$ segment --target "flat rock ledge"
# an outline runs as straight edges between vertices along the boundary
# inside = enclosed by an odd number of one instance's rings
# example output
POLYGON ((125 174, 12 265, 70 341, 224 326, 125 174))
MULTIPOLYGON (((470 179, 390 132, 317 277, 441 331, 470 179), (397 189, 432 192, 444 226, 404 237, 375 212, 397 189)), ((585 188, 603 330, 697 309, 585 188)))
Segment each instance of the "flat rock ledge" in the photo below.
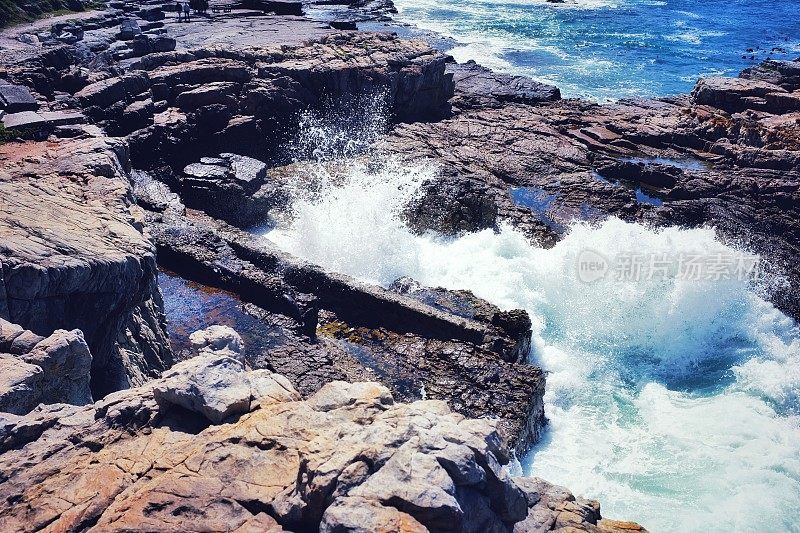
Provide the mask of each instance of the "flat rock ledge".
POLYGON ((376 531, 515 531, 645 531, 638 525, 601 519, 598 502, 576 498, 566 490, 534 478, 511 478, 506 467, 512 457, 499 435, 494 421, 469 419, 452 412, 443 401, 429 400, 397 404, 387 389, 376 383, 331 382, 304 401, 284 377, 265 370, 246 370, 240 359, 241 340, 231 328, 215 327, 191 336, 197 356, 174 366, 164 377, 137 388, 116 392, 89 406, 43 405, 26 416, 0 414, 0 528, 4 531, 132 531, 147 530, 371 532, 376 531))

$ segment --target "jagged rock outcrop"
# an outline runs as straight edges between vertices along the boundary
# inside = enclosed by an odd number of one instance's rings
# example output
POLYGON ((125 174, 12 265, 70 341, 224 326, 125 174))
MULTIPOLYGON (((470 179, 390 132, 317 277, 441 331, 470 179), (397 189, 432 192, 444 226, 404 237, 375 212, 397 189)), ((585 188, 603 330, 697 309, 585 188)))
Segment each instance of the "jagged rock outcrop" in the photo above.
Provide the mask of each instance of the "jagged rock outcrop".
POLYGON ((495 72, 472 61, 461 64, 451 62, 447 67, 447 72, 452 74, 455 85, 455 93, 454 104, 460 108, 476 108, 497 107, 507 103, 534 104, 560 100, 561 96, 560 91, 557 87, 539 82, 524 76, 514 76, 495 72))
POLYGON ((84 405, 92 402, 90 382, 91 355, 80 330, 67 331, 57 330, 45 338, 0 318, 0 411, 23 415, 40 404, 66 403, 76 405, 84 405))
POLYGON ((407 279, 389 291, 309 265, 275 249, 269 243, 228 226, 199 218, 190 218, 165 212, 147 215, 162 265, 190 279, 234 292, 251 305, 249 312, 263 322, 270 349, 250 355, 249 363, 258 368, 267 368, 285 375, 304 395, 311 394, 332 379, 360 380, 379 379, 399 400, 426 398, 446 400, 454 410, 471 417, 497 416, 502 437, 520 454, 539 438, 544 426, 543 399, 545 380, 541 369, 525 363, 530 345, 530 319, 524 311, 504 312, 466 292, 450 293, 441 289, 427 289, 407 279))
POLYGON ((601 518, 599 502, 575 496, 566 488, 554 485, 536 477, 516 477, 513 482, 525 492, 529 509, 526 519, 514 525, 513 533, 524 533, 554 531, 562 532, 585 531, 591 533, 606 533, 644 532, 644 528, 635 523, 601 518))
MULTIPOLYGON (((440 168, 440 178, 425 185, 429 190, 455 190, 470 202, 431 200, 427 209, 424 195, 411 206, 411 221, 422 220, 421 228, 456 233, 466 220, 475 220, 471 206, 496 206, 496 222, 510 222, 543 245, 554 244, 574 220, 598 221, 609 215, 656 224, 693 226, 714 225, 723 237, 764 256, 764 264, 786 278, 792 287, 800 283, 800 269, 794 259, 800 252, 796 221, 800 211, 800 129, 794 101, 800 88, 796 83, 796 62, 769 62, 745 72, 742 78, 700 80, 693 96, 659 100, 626 100, 602 105, 576 100, 531 105, 491 103, 464 109, 453 117, 433 123, 400 124, 381 145, 387 153, 416 162, 424 158, 440 168), (460 184, 479 183, 468 189, 460 184)), ((800 305, 792 290, 780 289, 771 296, 778 306, 795 317, 800 316, 800 305)), ((465 90, 456 83, 456 101, 465 90)))
MULTIPOLYGON (((451 411, 444 402, 428 400, 406 404, 396 403, 387 389, 375 383, 331 382, 304 402, 283 377, 266 371, 247 371, 230 353, 236 349, 228 341, 220 353, 212 340, 205 353, 178 365, 169 375, 139 388, 117 392, 90 406, 46 406, 26 416, 0 415, 0 523, 4 530, 33 531, 46 527, 63 530, 198 529, 213 531, 375 531, 507 531, 533 514, 532 523, 550 526, 568 523, 580 531, 616 531, 599 518, 599 507, 537 480, 515 482, 504 468, 511 458, 491 420, 469 420, 451 411), (558 518, 551 524, 541 517, 547 511, 558 518)), ((205 332, 202 338, 219 338, 218 332, 205 332)))
POLYGON ((131 203, 126 171, 127 153, 124 143, 106 138, 85 138, 0 146, 0 157, 4 160, 0 175, 0 252, 0 317, 43 336, 49 335, 58 329, 81 330, 92 355, 92 390, 98 395, 142 382, 145 377, 154 377, 168 365, 171 357, 159 303, 154 248, 143 232, 141 210, 131 203), (128 337, 130 343, 119 343, 119 336, 128 337))

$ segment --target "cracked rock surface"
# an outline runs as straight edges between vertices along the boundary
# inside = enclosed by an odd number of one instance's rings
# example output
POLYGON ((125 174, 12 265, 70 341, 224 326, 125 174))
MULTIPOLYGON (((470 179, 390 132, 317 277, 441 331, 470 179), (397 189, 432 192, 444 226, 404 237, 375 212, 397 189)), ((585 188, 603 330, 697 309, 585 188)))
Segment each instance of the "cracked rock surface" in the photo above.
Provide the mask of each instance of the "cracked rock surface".
POLYGON ((303 401, 284 377, 267 371, 247 371, 236 357, 240 344, 227 327, 197 334, 200 355, 178 364, 163 378, 138 388, 112 393, 93 406, 45 405, 25 416, 0 414, 0 526, 5 531, 67 530, 72 531, 166 530, 241 531, 550 531, 643 531, 636 525, 602 520, 597 502, 576 499, 566 491, 539 480, 513 480, 505 468, 511 457, 491 420, 465 419, 438 400, 396 403, 387 389, 377 383, 333 381, 303 401))

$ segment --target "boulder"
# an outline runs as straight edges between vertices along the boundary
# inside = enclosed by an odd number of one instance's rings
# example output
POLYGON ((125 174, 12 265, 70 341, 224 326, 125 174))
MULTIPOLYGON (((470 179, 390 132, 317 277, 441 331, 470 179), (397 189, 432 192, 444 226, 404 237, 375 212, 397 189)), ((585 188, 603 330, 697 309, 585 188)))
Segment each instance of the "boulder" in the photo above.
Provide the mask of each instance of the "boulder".
POLYGON ((178 363, 164 374, 162 381, 154 387, 154 397, 159 403, 179 406, 202 415, 213 423, 221 423, 230 417, 248 412, 250 408, 250 385, 241 362, 226 355, 210 353, 178 363))
POLYGON ((39 104, 31 93, 29 89, 23 86, 0 82, 0 108, 7 113, 17 113, 27 111, 35 111, 39 108, 39 104))
POLYGON ((192 333, 189 338, 195 357, 177 364, 164 374, 160 382, 154 385, 154 398, 161 404, 176 405, 201 415, 214 424, 219 424, 235 416, 249 412, 257 407, 265 407, 270 404, 301 399, 299 395, 284 377, 266 370, 246 372, 242 355, 243 346, 241 336, 228 326, 214 325, 192 333))
POLYGON ((77 330, 70 331, 58 330, 48 337, 44 338, 0 318, 0 377, 6 386, 0 387, 0 391, 6 391, 0 400, 0 411, 22 414, 29 412, 40 403, 48 404, 63 403, 82 405, 93 402, 90 387, 91 355, 81 332, 77 330))
POLYGON ((278 205, 284 205, 286 201, 286 192, 281 190, 267 180, 267 168, 264 163, 252 158, 230 153, 224 153, 215 158, 206 157, 195 163, 186 166, 179 180, 181 197, 187 206, 199 208, 214 216, 243 227, 259 223, 267 219, 270 210, 278 205))
POLYGON ((190 335, 189 340, 193 351, 198 355, 206 355, 211 352, 220 354, 237 359, 243 362, 242 355, 243 346, 241 338, 237 332, 228 326, 213 325, 205 329, 197 331, 190 335))
POLYGON ((130 57, 141 57, 152 53, 169 52, 174 50, 177 42, 174 38, 162 35, 153 36, 145 34, 138 34, 128 42, 128 48, 131 50, 130 57))
POLYGON ((40 139, 46 136, 46 134, 55 130, 60 127, 77 125, 85 122, 86 118, 81 112, 59 111, 39 112, 29 111, 21 112, 9 114, 1 117, 3 126, 8 130, 14 132, 27 139, 33 138, 40 139))
POLYGON ((0 353, 0 412, 10 413, 21 415, 29 412, 40 403, 41 393, 41 384, 43 379, 41 367, 23 362, 18 357, 7 354, 0 353))
POLYGON ((119 33, 117 34, 117 38, 124 41, 133 39, 135 37, 141 34, 142 32, 138 22, 135 18, 127 18, 122 20, 119 33))
POLYGON ((133 189, 133 194, 137 203, 149 211, 161 213, 168 211, 172 211, 181 214, 185 213, 185 207, 182 203, 179 196, 175 193, 163 182, 153 179, 152 174, 142 171, 134 170, 131 174, 131 178, 133 189))
POLYGON ((114 133, 125 134, 148 126, 153 123, 153 116, 155 112, 155 106, 151 99, 135 100, 123 109, 121 120, 111 129, 114 133))
POLYGON ((27 363, 39 366, 43 371, 43 380, 41 388, 41 402, 46 403, 66 403, 76 405, 83 405, 92 402, 90 383, 92 356, 80 330, 65 331, 57 329, 54 333, 34 346, 30 352, 20 357, 27 363))
POLYGON ((333 533, 343 531, 354 533, 372 533, 378 531, 412 533, 427 533, 429 530, 409 514, 400 511, 393 507, 385 506, 365 498, 348 496, 339 498, 325 510, 319 529, 320 533, 333 533))
POLYGON ((29 353, 33 347, 45 338, 23 328, 17 324, 13 324, 0 318, 0 352, 19 355, 29 353))
POLYGON ((136 12, 136 16, 142 19, 150 22, 159 21, 165 19, 166 17, 162 7, 154 6, 152 7, 146 7, 141 9, 136 12))

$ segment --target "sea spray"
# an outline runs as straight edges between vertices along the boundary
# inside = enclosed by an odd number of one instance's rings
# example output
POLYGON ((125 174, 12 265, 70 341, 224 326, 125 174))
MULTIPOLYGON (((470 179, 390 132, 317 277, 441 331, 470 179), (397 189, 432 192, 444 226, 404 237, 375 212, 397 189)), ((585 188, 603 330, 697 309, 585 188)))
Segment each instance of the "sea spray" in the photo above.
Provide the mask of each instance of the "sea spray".
MULTIPOLYGON (((602 500, 605 515, 637 520, 653 531, 799 531, 800 525, 794 509, 800 498, 800 427, 797 392, 800 385, 800 336, 796 324, 759 296, 748 277, 690 279, 669 270, 665 276, 620 280, 609 275, 591 283, 580 282, 576 269, 580 255, 589 249, 611 263, 634 252, 651 257, 687 255, 736 256, 744 252, 722 244, 712 229, 651 228, 611 218, 598 225, 575 223, 555 247, 544 250, 507 225, 454 238, 412 234, 402 221, 402 210, 421 182, 435 176, 436 168, 423 161, 412 164, 376 152, 338 163, 344 174, 328 180, 319 192, 295 199, 292 222, 265 235, 284 249, 333 270, 385 285, 405 274, 427 285, 468 290, 504 308, 526 308, 534 321, 531 360, 549 371, 545 403, 550 425, 541 442, 523 460, 524 471, 564 485, 577 493, 602 500)), ((329 175, 330 159, 307 164, 322 176, 329 175)))
POLYGON ((402 212, 424 181, 435 177, 436 166, 428 162, 409 163, 377 153, 373 147, 388 127, 385 110, 386 94, 378 93, 356 98, 353 107, 334 106, 321 112, 307 111, 300 116, 297 136, 288 147, 295 155, 298 173, 309 186, 297 191, 295 200, 289 208, 291 224, 277 225, 269 234, 269 238, 288 251, 335 271, 347 273, 377 284, 386 284, 405 274, 419 270, 415 253, 416 237, 410 234, 403 221, 402 212))
MULTIPOLYGON (((356 157, 370 152, 373 146, 389 128, 389 116, 386 110, 388 106, 389 96, 385 90, 377 90, 369 92, 342 96, 334 100, 324 102, 319 109, 306 109, 297 115, 297 128, 292 138, 283 148, 288 160, 296 162, 311 161, 319 163, 356 157)), ((313 170, 312 166, 306 169, 313 170)))

